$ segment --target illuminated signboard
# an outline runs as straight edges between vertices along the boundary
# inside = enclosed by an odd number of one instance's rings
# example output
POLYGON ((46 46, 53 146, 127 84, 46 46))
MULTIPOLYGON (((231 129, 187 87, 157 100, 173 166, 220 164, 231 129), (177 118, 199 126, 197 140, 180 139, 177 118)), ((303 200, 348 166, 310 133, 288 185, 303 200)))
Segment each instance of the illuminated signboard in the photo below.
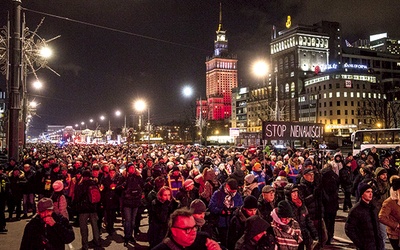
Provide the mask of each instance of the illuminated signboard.
POLYGON ((345 68, 349 68, 360 69, 367 69, 369 68, 365 65, 355 64, 350 64, 346 63, 342 66, 345 68))
POLYGON ((323 137, 324 131, 324 125, 317 123, 311 123, 289 122, 284 122, 264 121, 262 129, 262 140, 289 140, 312 139, 319 139, 323 137))
MULTIPOLYGON (((343 68, 350 69, 367 69, 369 68, 365 65, 357 64, 353 64, 345 63, 343 66, 343 68)), ((326 64, 319 67, 323 70, 321 71, 337 70, 339 66, 336 64, 326 64)))
POLYGON ((352 88, 352 81, 350 80, 345 80, 345 87, 348 88, 352 88))
POLYGON ((322 71, 331 70, 335 70, 339 67, 338 66, 337 64, 328 64, 321 66, 322 71))

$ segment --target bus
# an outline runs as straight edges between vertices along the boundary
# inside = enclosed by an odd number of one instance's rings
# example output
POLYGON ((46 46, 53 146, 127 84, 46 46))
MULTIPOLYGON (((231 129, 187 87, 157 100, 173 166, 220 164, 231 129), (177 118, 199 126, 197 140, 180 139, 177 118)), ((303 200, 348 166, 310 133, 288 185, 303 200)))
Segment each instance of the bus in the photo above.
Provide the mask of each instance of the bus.
POLYGON ((353 156, 359 153, 363 150, 368 148, 372 148, 374 146, 377 148, 395 148, 396 146, 400 146, 400 128, 396 128, 392 129, 377 129, 359 130, 351 134, 351 140, 353 144, 353 156))

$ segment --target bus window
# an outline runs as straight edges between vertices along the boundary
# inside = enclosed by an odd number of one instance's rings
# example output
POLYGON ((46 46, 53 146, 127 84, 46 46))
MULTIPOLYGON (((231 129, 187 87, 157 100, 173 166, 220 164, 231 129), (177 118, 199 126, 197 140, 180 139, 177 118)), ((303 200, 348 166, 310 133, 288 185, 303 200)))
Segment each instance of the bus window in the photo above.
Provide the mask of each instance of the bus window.
POLYGON ((389 131, 386 131, 382 132, 378 132, 378 138, 377 136, 378 144, 392 144, 393 142, 393 132, 389 131))
POLYGON ((363 132, 363 144, 376 144, 376 133, 374 132, 363 132))
POLYGON ((394 144, 400 144, 400 131, 394 131, 394 135, 393 138, 394 144))

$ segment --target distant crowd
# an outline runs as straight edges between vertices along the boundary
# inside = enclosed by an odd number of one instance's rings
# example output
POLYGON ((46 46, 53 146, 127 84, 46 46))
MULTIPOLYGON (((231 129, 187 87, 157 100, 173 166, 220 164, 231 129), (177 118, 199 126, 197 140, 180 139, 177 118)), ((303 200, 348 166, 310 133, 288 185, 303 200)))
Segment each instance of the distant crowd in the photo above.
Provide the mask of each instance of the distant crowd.
POLYGON ((95 145, 69 145, 61 147, 48 144, 32 144, 21 152, 20 160, 12 159, 0 167, 0 233, 7 233, 6 223, 29 218, 19 249, 65 249, 65 245, 75 240, 72 225, 79 226, 82 249, 103 248, 102 234, 115 235, 115 222, 117 217, 121 217, 124 229, 123 246, 135 246, 137 234, 145 233, 151 249, 321 249, 334 243, 335 220, 339 209, 349 213, 344 230, 357 249, 383 249, 387 238, 394 249, 399 249, 400 227, 400 147, 392 154, 378 155, 375 148, 354 157, 351 153, 344 155, 339 149, 334 153, 321 151, 288 149, 280 154, 274 150, 253 148, 246 149, 184 145, 165 146, 95 145), (148 213, 149 227, 147 232, 139 231, 144 213, 148 213), (344 197, 343 203, 339 204, 340 191, 344 197), (89 227, 93 240, 89 241, 89 227), (352 195, 357 203, 352 205, 352 195))

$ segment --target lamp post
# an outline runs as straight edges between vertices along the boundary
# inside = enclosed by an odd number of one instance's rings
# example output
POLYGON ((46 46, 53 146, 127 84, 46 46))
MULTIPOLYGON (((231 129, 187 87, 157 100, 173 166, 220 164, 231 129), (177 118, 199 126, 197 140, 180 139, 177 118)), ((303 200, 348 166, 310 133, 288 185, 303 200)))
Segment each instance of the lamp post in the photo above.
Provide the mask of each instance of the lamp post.
POLYGON ((150 145, 150 108, 146 103, 145 101, 141 100, 137 100, 136 102, 135 100, 134 106, 135 110, 139 111, 137 112, 142 112, 147 108, 148 115, 147 116, 147 123, 148 141, 148 145, 150 145))
MULTIPOLYGON (((203 136, 203 110, 202 103, 202 99, 201 97, 197 100, 199 100, 199 118, 198 122, 199 132, 199 144, 202 144, 203 136)), ((184 86, 182 90, 182 93, 184 97, 189 98, 193 96, 194 94, 194 90, 192 86, 184 86)), ((195 112, 195 115, 197 119, 197 112, 195 112)), ((196 111, 197 109, 197 104, 196 106, 196 111)))
MULTIPOLYGON (((262 60, 258 60, 260 61, 256 61, 253 65, 253 73, 257 76, 262 78, 263 82, 263 86, 265 89, 265 79, 268 74, 268 67, 266 62, 262 60)), ((264 163, 265 161, 265 152, 266 142, 263 138, 262 140, 263 146, 263 153, 264 163)), ((263 120, 261 116, 259 116, 259 117, 261 121, 261 128, 263 125, 263 120)), ((263 130, 262 128, 261 130, 263 130)))

